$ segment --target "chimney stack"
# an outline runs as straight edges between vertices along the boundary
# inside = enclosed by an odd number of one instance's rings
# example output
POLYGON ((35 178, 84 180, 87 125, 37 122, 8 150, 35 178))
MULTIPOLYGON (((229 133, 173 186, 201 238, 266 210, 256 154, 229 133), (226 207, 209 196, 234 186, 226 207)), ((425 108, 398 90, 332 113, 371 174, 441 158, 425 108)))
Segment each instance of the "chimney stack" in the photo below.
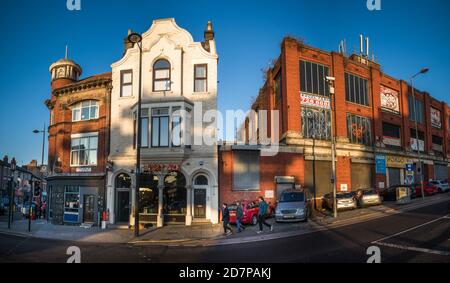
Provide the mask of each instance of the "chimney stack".
POLYGON ((124 40, 124 51, 123 55, 125 55, 125 53, 126 53, 128 49, 133 48, 133 43, 129 41, 128 37, 132 32, 131 28, 130 30, 129 28, 128 31, 127 35, 124 40))

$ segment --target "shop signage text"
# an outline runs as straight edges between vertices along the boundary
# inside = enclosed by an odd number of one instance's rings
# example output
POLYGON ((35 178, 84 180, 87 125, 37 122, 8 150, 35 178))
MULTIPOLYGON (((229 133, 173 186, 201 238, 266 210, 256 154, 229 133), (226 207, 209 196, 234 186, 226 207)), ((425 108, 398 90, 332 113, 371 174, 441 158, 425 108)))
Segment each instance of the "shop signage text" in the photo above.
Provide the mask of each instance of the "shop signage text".
MULTIPOLYGON (((413 138, 411 138, 410 141, 411 145, 411 149, 417 151, 418 149, 417 144, 417 140, 413 138)), ((424 141, 423 140, 419 140, 419 149, 420 151, 424 151, 425 145, 424 141)))
POLYGON ((79 173, 88 173, 92 172, 92 168, 90 167, 78 167, 80 168, 76 168, 76 172, 79 173))
POLYGON ((301 104, 304 106, 308 106, 320 108, 325 109, 331 109, 331 104, 330 99, 323 97, 311 95, 305 93, 301 93, 301 104))

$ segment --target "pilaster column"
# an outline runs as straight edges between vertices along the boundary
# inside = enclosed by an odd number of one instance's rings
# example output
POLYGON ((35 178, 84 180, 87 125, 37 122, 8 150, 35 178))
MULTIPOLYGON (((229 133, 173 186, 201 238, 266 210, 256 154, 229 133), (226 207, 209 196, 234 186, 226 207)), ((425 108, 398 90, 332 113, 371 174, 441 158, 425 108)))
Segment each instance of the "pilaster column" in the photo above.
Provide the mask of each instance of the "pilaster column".
POLYGON ((162 227, 164 226, 164 222, 163 203, 163 199, 164 183, 165 175, 161 174, 158 178, 158 210, 157 227, 162 227))
POLYGON ((187 195, 186 200, 187 205, 186 210, 187 208, 186 215, 186 226, 191 226, 192 224, 193 217, 192 216, 192 203, 193 199, 192 197, 193 187, 191 186, 186 186, 186 191, 187 195))

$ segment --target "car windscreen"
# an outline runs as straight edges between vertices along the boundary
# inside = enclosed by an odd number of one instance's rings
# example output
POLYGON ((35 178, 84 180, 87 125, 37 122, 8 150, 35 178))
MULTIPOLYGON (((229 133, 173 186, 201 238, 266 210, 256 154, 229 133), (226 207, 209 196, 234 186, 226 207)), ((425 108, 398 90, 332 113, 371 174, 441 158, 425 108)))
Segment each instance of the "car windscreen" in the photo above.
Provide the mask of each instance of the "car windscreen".
POLYGON ((282 203, 289 202, 303 202, 305 199, 304 193, 300 192, 284 192, 281 196, 280 202, 282 203))
POLYGON ((375 190, 367 190, 362 194, 367 195, 376 195, 379 193, 375 190))
POLYGON ((337 194, 337 199, 343 199, 352 198, 354 197, 354 193, 340 193, 342 194, 337 194))

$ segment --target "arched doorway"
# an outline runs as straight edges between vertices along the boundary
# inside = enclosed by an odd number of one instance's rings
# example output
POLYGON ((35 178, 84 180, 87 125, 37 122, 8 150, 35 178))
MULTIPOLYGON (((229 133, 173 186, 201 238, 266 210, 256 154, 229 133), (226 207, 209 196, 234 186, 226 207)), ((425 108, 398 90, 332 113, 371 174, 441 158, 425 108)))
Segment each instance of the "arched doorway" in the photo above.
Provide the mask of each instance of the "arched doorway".
POLYGON ((117 176, 115 180, 116 200, 115 212, 116 218, 116 223, 128 223, 130 215, 131 209, 131 178, 128 174, 122 173, 117 176))
POLYGON ((194 219, 206 219, 207 215, 206 216, 207 210, 207 198, 209 182, 208 178, 205 175, 201 174, 195 177, 193 181, 194 186, 193 187, 193 215, 194 219))
POLYGON ((186 220, 187 199, 186 180, 185 176, 180 172, 172 172, 167 174, 164 180, 164 200, 163 207, 164 219, 165 223, 177 223, 184 224, 186 220))

